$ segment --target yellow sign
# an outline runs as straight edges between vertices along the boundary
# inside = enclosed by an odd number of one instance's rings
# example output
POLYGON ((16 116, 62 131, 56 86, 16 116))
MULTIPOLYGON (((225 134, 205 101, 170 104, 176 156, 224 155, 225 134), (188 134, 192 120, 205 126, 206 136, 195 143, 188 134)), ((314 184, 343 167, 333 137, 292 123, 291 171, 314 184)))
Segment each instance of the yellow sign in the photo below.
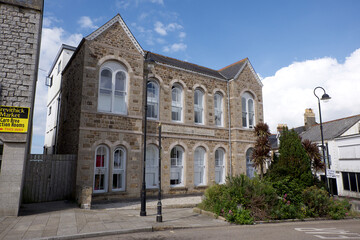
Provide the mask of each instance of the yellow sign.
POLYGON ((22 133, 26 133, 28 129, 28 124, 30 108, 24 107, 2 106, 0 106, 0 132, 5 132, 22 133))

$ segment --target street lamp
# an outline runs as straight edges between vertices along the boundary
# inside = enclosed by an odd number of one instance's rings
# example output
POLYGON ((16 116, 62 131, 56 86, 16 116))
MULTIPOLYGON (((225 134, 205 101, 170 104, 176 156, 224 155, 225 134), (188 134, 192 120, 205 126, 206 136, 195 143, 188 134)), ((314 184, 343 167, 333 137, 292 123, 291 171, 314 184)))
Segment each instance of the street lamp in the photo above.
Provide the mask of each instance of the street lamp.
POLYGON ((145 91, 144 110, 144 140, 143 153, 144 151, 143 160, 143 170, 142 187, 140 196, 141 200, 141 205, 140 216, 146 216, 146 183, 145 179, 146 175, 146 148, 147 128, 147 86, 149 74, 154 66, 155 61, 149 57, 149 52, 147 52, 144 62, 144 74, 146 75, 144 79, 145 79, 144 83, 145 87, 145 91))
POLYGON ((326 92, 324 88, 317 86, 314 90, 314 95, 317 97, 318 101, 319 114, 320 122, 320 128, 322 145, 321 145, 323 156, 324 161, 325 165, 325 182, 327 190, 329 190, 329 187, 327 175, 327 167, 330 168, 329 161, 326 161, 325 154, 325 150, 323 134, 322 118, 321 113, 321 109, 320 100, 326 102, 331 98, 326 92), (322 89, 324 93, 323 94, 321 98, 321 99, 317 96, 315 92, 318 89, 322 89), (328 163, 328 166, 326 166, 326 163, 328 163))
POLYGON ((157 213, 156 222, 162 222, 162 213, 161 192, 161 148, 162 150, 161 143, 161 122, 158 127, 159 131, 159 147, 158 172, 158 198, 157 209, 157 213))

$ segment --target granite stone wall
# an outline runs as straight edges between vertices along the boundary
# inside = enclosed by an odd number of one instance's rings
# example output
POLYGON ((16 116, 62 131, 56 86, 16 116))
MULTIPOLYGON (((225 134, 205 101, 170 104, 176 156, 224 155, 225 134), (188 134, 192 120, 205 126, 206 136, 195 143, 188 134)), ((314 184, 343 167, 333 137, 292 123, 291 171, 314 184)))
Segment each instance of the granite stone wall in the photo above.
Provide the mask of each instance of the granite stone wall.
MULTIPOLYGON (((5 106, 31 107, 35 96, 33 95, 36 84, 36 72, 38 57, 42 10, 43 0, 28 1, 6 0, 0 0, 0 82, 2 89, 0 96, 0 105, 5 106)), ((27 153, 27 142, 30 137, 25 133, 0 133, 0 139, 4 145, 0 175, 0 216, 17 216, 21 200, 22 183, 24 172, 25 160, 27 153)), ((29 120, 29 130, 31 122, 29 120)))
MULTIPOLYGON (((66 119, 69 125, 76 126, 75 121, 79 123, 79 132, 73 129, 60 128, 60 132, 68 131, 62 141, 69 141, 76 143, 76 148, 63 144, 61 153, 74 153, 78 154, 77 184, 78 200, 87 199, 86 203, 80 204, 90 204, 94 200, 117 198, 138 198, 141 190, 143 163, 144 95, 144 56, 135 48, 133 43, 128 37, 120 24, 116 23, 93 40, 86 40, 81 46, 78 53, 64 72, 64 88, 72 86, 79 91, 78 97, 71 94, 67 96, 76 106, 72 112, 77 115, 66 119), (128 111, 126 115, 98 112, 99 75, 102 64, 109 60, 118 62, 126 68, 128 73, 127 100, 128 111), (93 188, 94 178, 96 148, 101 145, 106 146, 109 150, 109 162, 107 173, 108 187, 105 193, 96 194, 88 190, 93 188), (125 191, 111 191, 113 152, 120 146, 126 149, 126 183, 125 191), (78 63, 83 60, 83 64, 78 63)), ((240 75, 229 83, 223 80, 183 70, 160 64, 158 63, 148 76, 159 84, 159 120, 148 120, 147 143, 158 146, 158 124, 162 123, 162 188, 165 195, 203 192, 207 187, 215 182, 215 149, 222 148, 225 152, 225 173, 229 175, 231 167, 233 175, 246 172, 245 151, 255 143, 255 137, 254 130, 241 128, 241 94, 245 91, 249 91, 254 95, 255 105, 255 116, 256 122, 263 120, 262 99, 261 86, 251 71, 250 66, 246 66, 240 75), (178 145, 184 149, 184 184, 180 187, 170 187, 170 153, 173 147, 178 145), (171 89, 174 84, 180 85, 183 90, 183 107, 184 121, 180 123, 171 121, 171 89), (205 174, 206 186, 194 186, 194 155, 195 149, 200 146, 206 150, 205 174), (194 90, 199 87, 204 93, 204 125, 194 124, 194 90), (214 115, 214 95, 217 91, 223 95, 223 127, 215 126, 214 115), (230 98, 231 112, 231 142, 229 138, 229 124, 227 102, 230 98), (232 147, 230 160, 230 141, 232 147), (228 84, 230 96, 228 96, 228 84)), ((149 196, 157 194, 157 189, 148 191, 149 196)), ((68 107, 74 106, 68 103, 68 107)))

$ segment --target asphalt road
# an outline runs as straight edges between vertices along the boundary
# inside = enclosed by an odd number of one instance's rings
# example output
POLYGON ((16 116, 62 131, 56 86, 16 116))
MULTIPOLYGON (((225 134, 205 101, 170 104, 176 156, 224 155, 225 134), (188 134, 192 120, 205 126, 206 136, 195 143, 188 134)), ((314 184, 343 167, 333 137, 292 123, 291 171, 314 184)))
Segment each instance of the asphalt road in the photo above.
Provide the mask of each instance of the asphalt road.
MULTIPOLYGON (((223 240, 230 239, 247 239, 245 240, 254 239, 285 240, 299 240, 340 239, 360 239, 360 219, 354 219, 350 220, 328 221, 287 222, 283 223, 260 224, 254 225, 244 225, 240 226, 234 225, 224 227, 202 228, 185 229, 138 233, 118 235, 114 236, 98 237, 96 239, 107 240, 117 239, 122 240, 128 239, 132 240, 169 239, 219 239, 223 240)), ((86 238, 89 239, 94 239, 96 238, 86 238)))

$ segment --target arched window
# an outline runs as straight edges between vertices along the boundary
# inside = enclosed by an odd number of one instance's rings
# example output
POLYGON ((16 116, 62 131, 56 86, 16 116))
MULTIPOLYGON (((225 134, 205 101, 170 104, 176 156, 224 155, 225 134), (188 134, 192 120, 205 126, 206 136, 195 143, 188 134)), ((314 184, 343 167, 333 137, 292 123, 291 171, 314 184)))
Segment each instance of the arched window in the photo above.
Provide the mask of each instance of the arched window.
POLYGON ((223 98, 221 94, 219 93, 215 93, 214 98, 214 107, 215 125, 218 126, 223 126, 223 98))
POLYGON ((246 173, 249 178, 254 178, 255 174, 255 169, 253 165, 253 163, 251 159, 252 154, 253 152, 253 148, 249 148, 246 152, 246 173))
POLYGON ((203 115, 204 117, 204 109, 203 102, 204 94, 200 89, 196 89, 194 95, 194 119, 195 123, 199 124, 203 124, 204 122, 203 115))
POLYGON ((108 178, 108 171, 109 153, 109 148, 103 145, 99 145, 96 150, 95 156, 94 181, 94 193, 100 193, 107 192, 108 178))
POLYGON ((113 61, 110 61, 103 64, 100 69, 99 85, 98 102, 98 111, 107 112, 111 112, 125 114, 127 113, 127 105, 126 101, 127 89, 127 72, 125 67, 117 62, 113 61))
POLYGON ((200 185, 204 185, 206 184, 205 167, 205 149, 202 147, 197 147, 194 153, 194 185, 196 186, 200 185))
POLYGON ((125 175, 126 171, 125 172, 126 166, 126 151, 124 148, 120 147, 114 151, 113 168, 113 183, 112 188, 113 190, 124 191, 125 189, 125 179, 126 179, 125 175))
POLYGON ((225 182, 225 170, 224 151, 222 148, 218 148, 215 152, 215 182, 219 184, 221 184, 225 182))
POLYGON ((170 185, 172 186, 183 185, 183 156, 184 152, 182 148, 179 146, 175 146, 171 151, 171 164, 170 181, 170 185))
POLYGON ((172 113, 171 118, 172 116, 172 121, 177 121, 181 122, 182 120, 182 111, 183 107, 182 100, 182 89, 180 86, 176 85, 175 84, 172 88, 172 113))
POLYGON ((253 98, 251 94, 247 92, 245 92, 242 96, 241 100, 242 104, 242 126, 246 128, 253 128, 254 126, 255 121, 254 116, 254 102, 253 98))
POLYGON ((159 163, 158 165, 159 155, 158 149, 154 144, 153 146, 152 144, 147 146, 146 153, 146 188, 154 188, 158 187, 158 171, 159 163))
POLYGON ((159 87, 157 83, 153 81, 149 81, 147 84, 147 118, 156 119, 158 119, 159 107, 159 87))

